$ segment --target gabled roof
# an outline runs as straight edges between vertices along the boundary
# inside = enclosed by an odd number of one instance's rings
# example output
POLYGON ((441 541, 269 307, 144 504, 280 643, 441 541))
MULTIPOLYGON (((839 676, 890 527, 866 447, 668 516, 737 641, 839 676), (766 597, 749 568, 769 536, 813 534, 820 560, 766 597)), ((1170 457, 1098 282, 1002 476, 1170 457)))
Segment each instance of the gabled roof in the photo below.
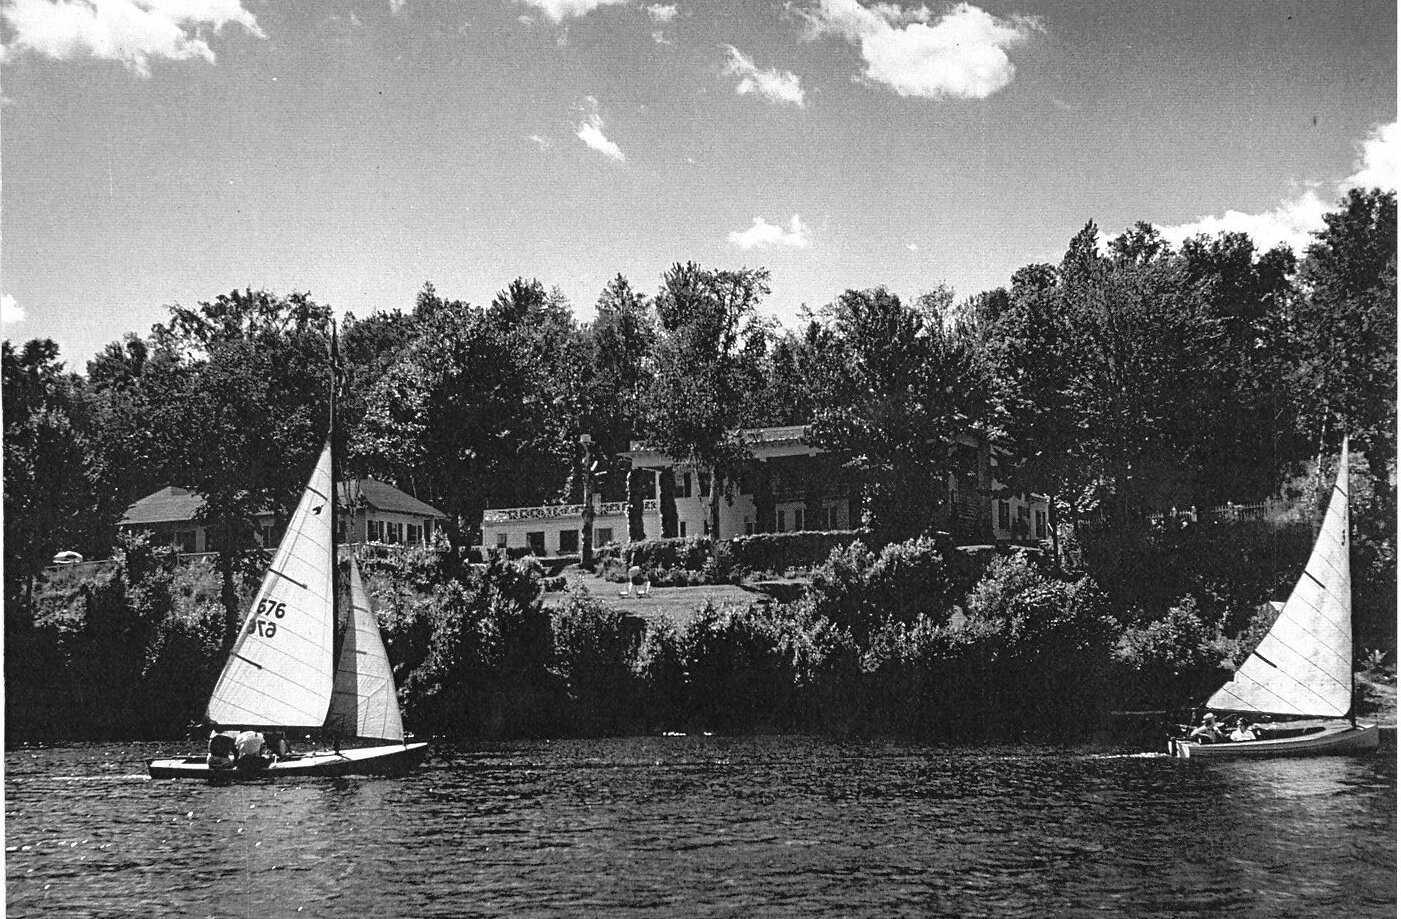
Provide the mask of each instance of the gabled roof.
MULTIPOLYGON (((192 521, 204 504, 204 499, 185 487, 168 486, 131 504, 119 522, 119 526, 138 526, 162 523, 180 523, 192 521)), ((348 490, 351 497, 361 496, 367 505, 374 510, 423 517, 446 518, 442 512, 386 483, 371 479, 361 479, 340 483, 343 495, 348 490)))
POLYGON ((175 486, 168 486, 130 505, 118 525, 122 526, 191 521, 204 505, 204 499, 186 488, 175 486))
POLYGON ((355 497, 358 488, 358 495, 372 508, 380 511, 425 517, 446 518, 442 512, 393 486, 373 479, 360 479, 341 483, 342 494, 349 488, 351 498, 355 497))

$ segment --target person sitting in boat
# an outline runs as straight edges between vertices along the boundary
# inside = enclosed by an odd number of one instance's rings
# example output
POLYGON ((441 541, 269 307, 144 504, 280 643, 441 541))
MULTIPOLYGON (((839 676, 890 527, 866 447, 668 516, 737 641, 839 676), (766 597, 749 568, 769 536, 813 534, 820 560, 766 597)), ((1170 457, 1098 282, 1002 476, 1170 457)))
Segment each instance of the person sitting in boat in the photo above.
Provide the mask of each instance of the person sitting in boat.
POLYGON ((240 733, 235 740, 236 750, 236 764, 239 769, 247 771, 265 768, 270 764, 270 758, 264 756, 265 739, 261 733, 249 729, 240 733))
POLYGON ((1251 723, 1242 717, 1229 737, 1232 742, 1247 741, 1253 741, 1258 739, 1257 735, 1251 723))
POLYGON ((1201 743, 1217 743, 1227 739, 1218 726, 1214 713, 1208 712, 1202 717, 1202 723, 1190 732, 1188 739, 1201 743))
POLYGON ((268 732, 264 737, 265 753, 270 754, 274 762, 290 755, 290 747, 284 734, 280 732, 268 732))
POLYGON ((236 744, 234 738, 229 735, 216 730, 211 732, 208 747, 207 764, 211 770, 228 770, 234 768, 236 759, 236 744))

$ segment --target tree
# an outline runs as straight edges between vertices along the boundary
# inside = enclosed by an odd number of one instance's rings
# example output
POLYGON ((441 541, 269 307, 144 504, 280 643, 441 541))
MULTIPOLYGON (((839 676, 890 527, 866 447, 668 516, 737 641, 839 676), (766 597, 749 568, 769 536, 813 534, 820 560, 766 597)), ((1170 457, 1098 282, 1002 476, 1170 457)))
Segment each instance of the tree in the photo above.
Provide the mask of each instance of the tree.
POLYGON ((1344 431, 1352 432, 1354 446, 1366 455, 1374 481, 1383 481, 1395 459, 1396 353, 1396 253, 1397 237, 1395 192, 1351 190, 1336 210, 1325 215, 1326 226, 1311 244, 1299 272, 1301 292, 1289 314, 1285 333, 1293 360, 1295 393, 1301 409, 1300 421, 1307 436, 1329 444, 1337 443, 1344 431))
POLYGON ((190 375, 176 411, 162 417, 173 428, 164 435, 187 458, 189 486, 204 499, 199 517, 217 537, 229 642, 237 626, 238 612, 233 573, 237 557, 251 545, 253 519, 261 512, 271 511, 279 528, 290 516, 328 431, 330 310, 298 292, 286 297, 248 290, 217 297, 194 308, 172 307, 170 323, 155 329, 157 346, 189 364, 190 375))
POLYGON ((3 369, 4 461, 4 537, 6 622, 8 629, 27 622, 33 579, 58 549, 73 546, 83 533, 81 516, 90 504, 83 439, 74 421, 79 385, 77 378, 64 372, 57 346, 52 340, 31 340, 18 352, 8 340, 0 348, 3 369))
POLYGON ((579 428, 595 437, 605 500, 621 500, 625 493, 626 462, 618 457, 642 431, 646 406, 645 402, 653 373, 653 352, 658 334, 646 298, 636 293, 621 274, 610 281, 598 298, 595 321, 584 331, 588 360, 584 375, 584 416, 579 428))
POLYGON ((561 417, 561 391, 545 388, 542 379, 549 370, 538 365, 544 347, 528 328, 537 308, 513 299, 483 310, 461 301, 443 300, 429 287, 419 296, 417 336, 369 394, 363 434, 356 448, 367 467, 448 513, 449 537, 458 544, 479 525, 485 507, 537 504, 552 491, 556 494, 570 467, 576 441, 561 432, 573 419, 561 417))
POLYGON ((662 286, 654 301, 662 335, 657 348, 657 373, 648 397, 647 439, 662 452, 678 461, 695 463, 711 470, 710 525, 711 535, 719 535, 719 501, 749 453, 736 435, 748 386, 754 377, 747 363, 754 359, 754 348, 748 347, 755 309, 770 289, 767 269, 713 270, 688 263, 675 265, 664 274, 662 286))
POLYGON ((986 383, 974 342, 947 322, 952 295, 941 289, 909 306, 883 287, 865 291, 847 290, 829 310, 843 366, 833 403, 817 412, 809 434, 814 445, 840 453, 859 476, 873 524, 887 540, 898 541, 930 529, 937 520, 944 480, 952 467, 950 448, 956 435, 976 429, 987 416, 986 383))

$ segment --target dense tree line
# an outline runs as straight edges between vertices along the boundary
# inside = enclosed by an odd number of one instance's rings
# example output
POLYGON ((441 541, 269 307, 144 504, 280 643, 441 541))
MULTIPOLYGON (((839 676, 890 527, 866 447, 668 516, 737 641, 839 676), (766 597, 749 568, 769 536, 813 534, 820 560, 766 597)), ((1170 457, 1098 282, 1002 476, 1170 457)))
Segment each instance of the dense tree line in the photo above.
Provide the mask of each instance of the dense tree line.
MULTIPOLYGON (((536 280, 516 279, 484 306, 447 298, 426 284, 411 309, 347 318, 340 327, 347 473, 385 479, 450 514, 452 540, 467 541, 485 508, 577 499, 585 432, 597 442, 604 498, 625 498, 628 477, 616 454, 645 439, 679 462, 698 460, 714 470, 714 514, 746 457, 736 429, 763 424, 811 423, 811 440, 840 457, 859 486, 865 521, 882 542, 908 539, 931 527, 935 483, 954 463, 948 434, 979 430, 1009 453, 998 475, 1009 488, 1052 495, 1054 512, 1131 531, 1157 509, 1265 499, 1350 433, 1372 484, 1356 517, 1370 566, 1394 572, 1396 215, 1394 193, 1352 191, 1300 258, 1284 248, 1262 253, 1241 233, 1192 239, 1174 248, 1143 223, 1106 242, 1092 222, 1071 239, 1061 263, 1025 265, 1001 288, 958 301, 945 288, 905 301, 884 288, 845 292, 789 330, 760 317, 770 280, 766 270, 673 265, 650 297, 619 275, 602 290, 592 322, 577 321, 564 297, 536 280)), ((251 543, 247 521, 261 508, 289 514, 324 435, 330 394, 330 307, 308 297, 249 290, 171 310, 168 321, 105 347, 79 375, 66 368, 52 341, 3 346, 6 625, 21 629, 32 616, 32 580, 59 548, 105 556, 125 506, 164 484, 186 484, 205 497, 205 520, 224 548, 220 572, 225 609, 233 616, 239 551, 251 543)))

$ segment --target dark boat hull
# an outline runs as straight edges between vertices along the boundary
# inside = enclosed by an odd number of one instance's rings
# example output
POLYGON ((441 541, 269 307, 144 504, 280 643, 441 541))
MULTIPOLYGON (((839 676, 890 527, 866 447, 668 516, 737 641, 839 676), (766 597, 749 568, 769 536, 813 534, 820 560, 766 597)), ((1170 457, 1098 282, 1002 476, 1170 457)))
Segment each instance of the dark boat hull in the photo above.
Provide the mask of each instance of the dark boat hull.
POLYGON ((254 770, 210 768, 204 757, 190 757, 150 760, 148 767, 152 778, 188 778, 218 781, 232 781, 254 778, 326 777, 352 775, 400 775, 412 770, 422 762, 427 753, 427 743, 420 742, 345 749, 339 752, 324 750, 295 755, 254 770))
POLYGON ((1176 757, 1217 760, 1361 753, 1375 750, 1379 743, 1379 732, 1376 725, 1328 725, 1320 729, 1277 738, 1268 738, 1259 740, 1202 744, 1180 738, 1169 741, 1170 752, 1176 757))

